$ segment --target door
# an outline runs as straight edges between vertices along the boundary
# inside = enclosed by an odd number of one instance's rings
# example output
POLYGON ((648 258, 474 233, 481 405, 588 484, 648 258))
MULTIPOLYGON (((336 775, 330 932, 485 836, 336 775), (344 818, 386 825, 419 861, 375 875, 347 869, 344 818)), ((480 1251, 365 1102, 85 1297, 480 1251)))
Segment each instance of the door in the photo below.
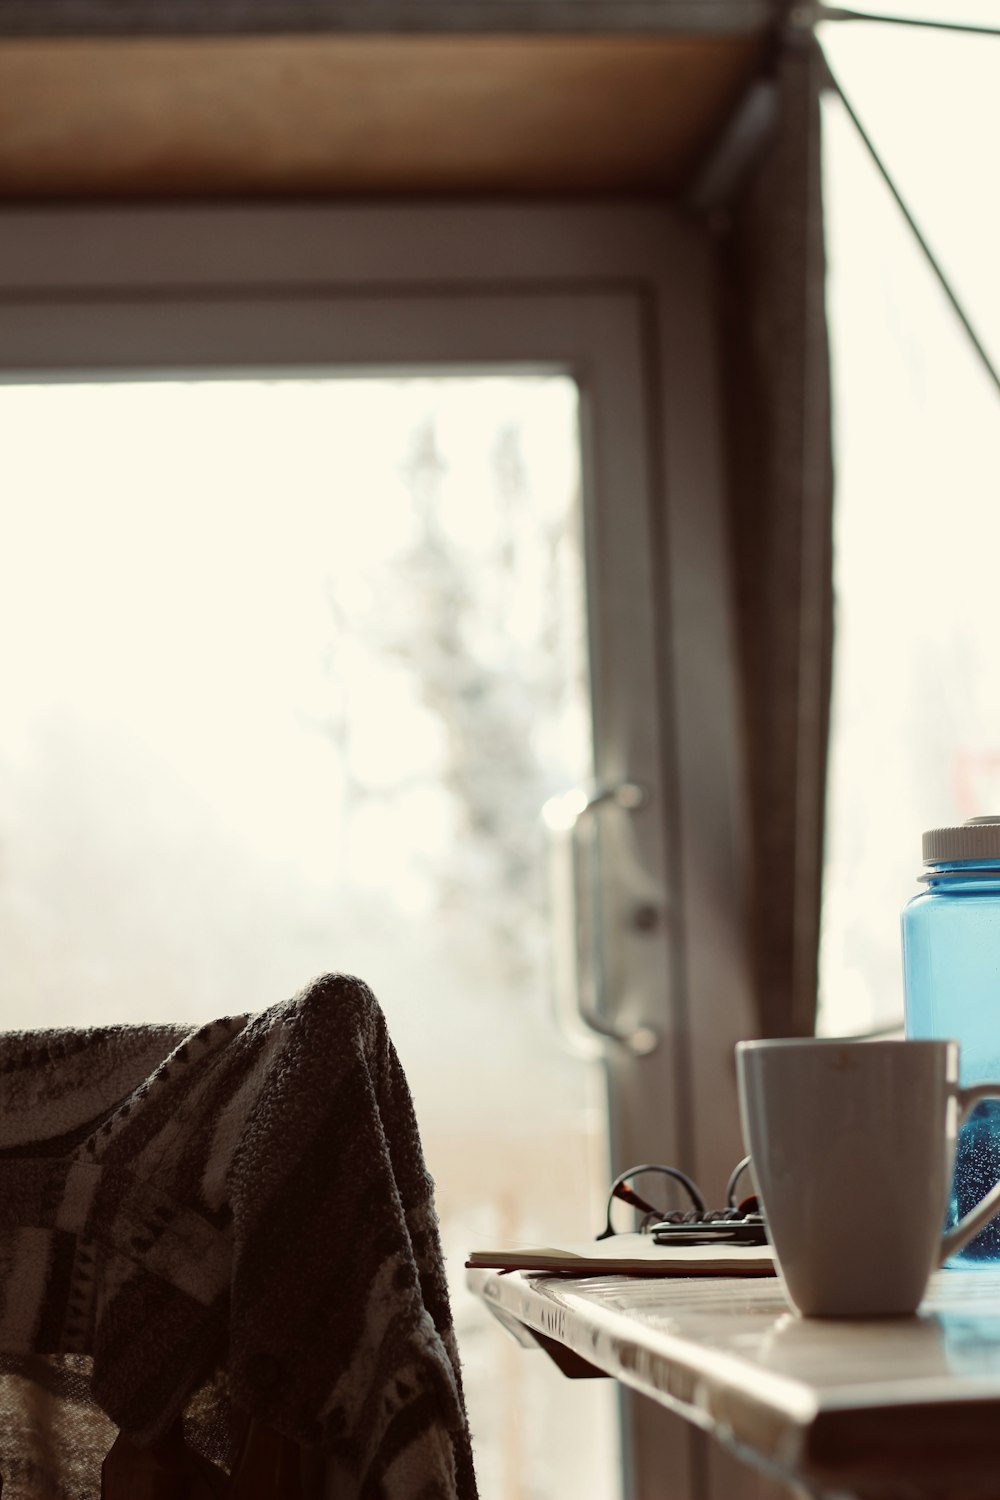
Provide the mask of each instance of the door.
MULTIPOLYGON (((59 659, 126 652, 98 725, 95 682, 73 710, 42 697, 48 737, 22 725, 5 746, 7 820, 21 813, 21 866, 31 865, 33 823, 15 771, 56 755, 49 783, 69 796, 88 748, 109 815, 91 809, 83 847, 93 857, 131 804, 156 803, 109 885, 148 892, 200 1015, 279 999, 272 989, 295 964, 360 968, 379 994, 410 1079, 440 1203, 484 1492, 497 1496, 613 1492, 618 1440, 608 1390, 567 1385, 543 1362, 512 1349, 464 1294, 460 1260, 477 1238, 591 1237, 611 1173, 643 1159, 681 1163, 717 1192, 739 1149, 732 1127, 731 1039, 743 1029, 734 828, 738 831, 737 743, 711 731, 733 715, 722 539, 711 472, 698 475, 698 510, 679 506, 668 551, 669 503, 713 421, 703 408, 686 434, 671 413, 709 381, 679 312, 665 345, 657 253, 682 258, 658 216, 590 215, 590 264, 574 265, 586 226, 545 215, 373 210, 299 215, 196 212, 11 216, 0 321, 8 432, 29 436, 19 477, 5 479, 6 530, 22 530, 6 596, 46 600, 32 637, 54 636, 39 668, 9 631, 4 672, 48 683, 59 659), (93 405, 127 394, 85 460, 92 496, 123 496, 101 512, 84 485, 60 513, 31 491, 46 443, 64 449, 72 422, 53 400, 82 390, 93 405), (296 670, 281 650, 304 589, 322 672, 268 713, 296 670), (198 800, 209 806, 217 843, 194 873, 177 830, 198 800), (154 672, 199 680, 175 707, 137 719, 154 672), (393 403, 410 411, 409 446, 375 499, 364 476, 401 442, 388 416, 393 403), (240 838, 271 821, 267 880, 248 888, 240 838), (168 769, 175 803, 121 749, 141 740, 168 769), (198 733, 205 723, 239 715, 245 754, 198 733), (199 910, 232 882, 238 897, 185 946, 199 910), (310 750, 291 759, 279 715, 309 719, 310 750), (285 835, 315 807, 325 832, 292 851, 285 835), (549 1012, 550 958, 554 965, 571 1055, 549 1012), (320 471, 326 488, 308 515, 297 506, 320 471), (65 755, 70 711, 90 734, 65 755), (492 559, 472 562, 483 532, 493 533, 492 559), (162 484, 165 451, 189 454, 162 484), (210 789, 196 778, 215 755, 219 776, 210 789), (238 468, 244 447, 257 457, 255 476, 238 468), (65 588, 52 590, 51 558, 65 571, 65 588), (458 494, 449 476, 466 466, 468 490, 458 494), (92 531, 112 564, 100 575, 92 531), (280 934, 280 958, 259 933, 280 934)), ((706 1462, 694 1437, 657 1410, 625 1400, 620 1438, 629 1495, 707 1493, 706 1462)), ((57 838, 49 853, 51 887, 7 885, 7 926, 29 906, 65 912, 22 994, 74 992, 52 975, 82 906, 57 838)), ((101 959, 78 930, 66 973, 101 973, 101 959)), ((106 938, 118 953, 129 914, 106 938)))

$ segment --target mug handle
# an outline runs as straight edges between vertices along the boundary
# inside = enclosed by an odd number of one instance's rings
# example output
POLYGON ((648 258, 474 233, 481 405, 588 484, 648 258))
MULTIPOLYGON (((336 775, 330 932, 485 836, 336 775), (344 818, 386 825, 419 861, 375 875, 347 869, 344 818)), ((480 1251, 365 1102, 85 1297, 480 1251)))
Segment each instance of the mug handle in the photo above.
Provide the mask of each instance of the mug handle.
MULTIPOLYGON (((951 1256, 961 1249, 1000 1212, 1000 1180, 973 1209, 972 1209, 951 1229, 944 1234, 941 1243, 938 1265, 942 1265, 951 1256)), ((984 1099, 1000 1099, 1000 1082, 982 1084, 957 1089, 955 1093, 960 1112, 959 1125, 964 1124, 971 1110, 984 1099)))

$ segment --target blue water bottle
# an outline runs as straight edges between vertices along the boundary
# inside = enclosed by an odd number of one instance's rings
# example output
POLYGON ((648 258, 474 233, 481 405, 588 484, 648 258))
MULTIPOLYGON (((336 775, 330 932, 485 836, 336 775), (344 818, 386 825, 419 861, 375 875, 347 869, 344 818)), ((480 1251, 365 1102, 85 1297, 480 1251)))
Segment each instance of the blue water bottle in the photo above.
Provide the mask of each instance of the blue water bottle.
MULTIPOLYGON (((924 890, 909 902, 901 915, 906 1035, 913 1038, 953 1038, 961 1044, 961 1084, 968 1085, 1000 1076, 1000 816, 974 818, 960 826, 934 829, 923 834, 924 890)), ((960 1132, 948 1219, 949 1228, 1000 1179, 1000 1101, 980 1102, 960 1132)), ((1000 1219, 994 1219, 950 1264, 967 1265, 1000 1262, 1000 1219)))

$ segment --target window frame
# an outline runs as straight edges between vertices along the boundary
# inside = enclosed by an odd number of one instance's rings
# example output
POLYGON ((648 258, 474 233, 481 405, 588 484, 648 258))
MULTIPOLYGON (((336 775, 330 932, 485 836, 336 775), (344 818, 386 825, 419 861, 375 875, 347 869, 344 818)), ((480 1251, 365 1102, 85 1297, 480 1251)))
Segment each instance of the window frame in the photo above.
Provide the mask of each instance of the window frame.
MULTIPOLYGON (((626 1154, 678 1162, 719 1199, 740 1148, 733 1046, 754 1030, 746 904, 748 808, 726 514, 714 304, 714 252, 709 232, 652 203, 466 204, 400 203, 335 206, 251 205, 12 209, 0 214, 0 378, 58 378, 128 366, 145 338, 166 339, 180 367, 189 360, 193 325, 177 311, 196 309, 226 332, 236 369, 255 362, 255 349, 241 340, 241 310, 249 303, 298 310, 298 333, 287 354, 291 367, 308 363, 310 317, 323 302, 338 304, 346 320, 367 303, 349 359, 352 368, 399 367, 399 318, 415 302, 461 314, 463 297, 488 298, 500 312, 483 352, 494 360, 504 313, 530 302, 539 314, 539 342, 507 343, 508 358, 535 369, 546 362, 545 312, 567 299, 632 320, 641 368, 633 436, 619 448, 627 473, 594 473, 591 567, 599 567, 602 546, 619 544, 611 505, 617 483, 641 490, 650 510, 641 565, 652 569, 654 676, 641 690, 651 693, 647 755, 659 761, 658 839, 665 850, 663 932, 666 971, 647 970, 647 982, 660 987, 666 1042, 640 1065, 620 1048, 608 1051, 608 1069, 620 1099, 620 1147, 626 1154), (386 338, 372 337, 372 305, 384 307, 386 338)), ((632 1402, 628 1416, 635 1462, 625 1481, 630 1500, 652 1500, 663 1472, 663 1429, 643 1403, 632 1402)), ((671 1440, 681 1496, 716 1489, 686 1433, 671 1440)), ((586 338, 562 360, 587 389, 586 338)), ((610 745, 600 753, 602 774, 635 774, 610 745)), ((613 680, 601 685, 598 659, 596 699, 621 690, 613 680)), ((623 587, 609 608, 627 613, 631 604, 623 587)), ((278 336, 270 357, 282 360, 278 336)))

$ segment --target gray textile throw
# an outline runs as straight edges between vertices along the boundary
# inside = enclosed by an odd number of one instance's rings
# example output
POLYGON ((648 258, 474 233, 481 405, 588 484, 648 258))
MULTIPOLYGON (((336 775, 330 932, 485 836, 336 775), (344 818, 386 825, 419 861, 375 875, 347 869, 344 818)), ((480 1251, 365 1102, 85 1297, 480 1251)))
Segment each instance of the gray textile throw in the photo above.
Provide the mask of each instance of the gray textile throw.
POLYGON ((475 1500, 475 1477, 433 1199, 406 1080, 375 997, 359 980, 332 974, 264 1013, 219 1020, 192 1031, 166 1025, 0 1034, 0 1462, 4 1500, 98 1500, 101 1462, 118 1427, 140 1445, 157 1440, 181 1417, 188 1440, 218 1460, 233 1412, 246 1413, 325 1456, 336 1500, 475 1500))

